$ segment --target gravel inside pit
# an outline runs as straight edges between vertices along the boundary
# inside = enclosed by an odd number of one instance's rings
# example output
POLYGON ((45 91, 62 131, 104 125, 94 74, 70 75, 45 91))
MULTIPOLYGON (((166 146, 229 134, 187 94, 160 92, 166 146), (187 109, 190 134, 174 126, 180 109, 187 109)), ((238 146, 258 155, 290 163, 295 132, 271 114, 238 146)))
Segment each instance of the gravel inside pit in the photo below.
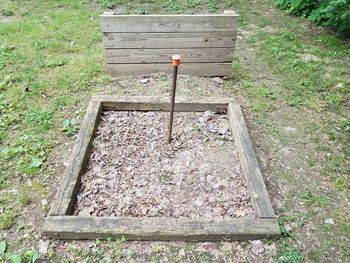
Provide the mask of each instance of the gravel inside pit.
POLYGON ((192 218, 256 218, 240 167, 238 156, 230 130, 227 115, 223 113, 208 112, 196 113, 174 113, 173 140, 171 144, 166 144, 169 113, 165 112, 107 111, 102 113, 101 119, 96 132, 93 145, 86 171, 82 176, 80 189, 75 207, 74 215, 115 216, 192 218))

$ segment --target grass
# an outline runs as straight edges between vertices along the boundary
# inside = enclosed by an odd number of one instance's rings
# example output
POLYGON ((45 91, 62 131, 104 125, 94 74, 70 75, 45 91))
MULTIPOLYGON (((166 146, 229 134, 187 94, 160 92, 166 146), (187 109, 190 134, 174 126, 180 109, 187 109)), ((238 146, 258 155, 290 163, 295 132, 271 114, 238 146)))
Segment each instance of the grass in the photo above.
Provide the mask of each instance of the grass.
POLYGON ((76 121, 74 119, 70 120, 71 119, 66 119, 65 121, 64 119, 62 131, 68 136, 72 136, 76 133, 78 129, 76 121))
POLYGON ((305 205, 309 206, 314 204, 319 207, 322 207, 329 203, 329 199, 325 196, 322 196, 314 193, 310 190, 305 190, 307 191, 303 192, 301 196, 303 201, 305 205))
POLYGON ((167 171, 164 171, 160 174, 159 179, 161 183, 170 184, 172 181, 172 175, 171 173, 167 171))
POLYGON ((308 258, 312 260, 312 261, 319 262, 320 260, 321 255, 320 251, 316 250, 310 250, 308 254, 308 258))
POLYGON ((31 198, 30 193, 26 188, 22 188, 24 189, 21 189, 21 194, 20 192, 19 200, 20 204, 24 207, 28 205, 31 201, 31 198))
MULTIPOLYGON (((342 145, 340 151, 335 151, 326 159, 322 168, 322 173, 332 182, 333 186, 339 190, 346 190, 349 186, 349 182, 347 177, 350 158, 348 147, 350 140, 350 135, 348 131, 344 132, 339 127, 348 120, 349 112, 342 109, 349 108, 350 94, 350 88, 349 75, 344 68, 350 66, 349 59, 341 60, 345 57, 348 58, 350 54, 350 46, 349 42, 340 40, 333 36, 323 35, 318 38, 305 40, 305 36, 297 32, 283 30, 275 33, 258 32, 255 37, 259 43, 257 55, 271 66, 273 73, 280 79, 282 86, 279 92, 274 92, 273 97, 282 97, 290 106, 299 108, 305 107, 316 113, 322 113, 322 133, 327 133, 330 140, 337 144, 342 145), (307 55, 311 55, 312 60, 306 59, 307 55)), ((258 101, 254 108, 255 111, 265 111, 268 107, 266 103, 258 101)), ((330 149, 324 149, 325 153, 330 149)), ((256 93, 260 91, 255 89, 256 93)))
MULTIPOLYGON (((43 177, 47 176, 49 172, 46 162, 47 158, 54 146, 54 141, 64 133, 72 136, 78 128, 74 122, 64 123, 62 132, 62 107, 71 106, 79 101, 77 93, 83 90, 87 91, 90 85, 98 82, 105 83, 108 78, 102 71, 101 61, 102 51, 100 44, 101 39, 96 21, 90 19, 94 14, 79 1, 29 2, 24 5, 17 1, 5 2, 0 5, 1 10, 13 10, 13 15, 20 21, 1 24, 0 29, 0 37, 7 40, 0 45, 0 164, 2 168, 0 184, 1 188, 6 189, 12 185, 17 178, 32 179, 33 186, 37 185, 42 188, 43 177), (92 28, 97 29, 90 34, 84 34, 83 31, 92 28), (63 7, 68 9, 63 12, 58 12, 63 7)), ((7 229, 11 227, 19 210, 16 206, 10 206, 6 203, 1 203, 1 209, 5 209, 6 213, 1 214, 1 229, 7 229)), ((23 206, 29 205, 30 197, 26 191, 14 197, 23 206)), ((67 118, 67 111, 63 115, 67 118)))
POLYGON ((11 211, 4 211, 0 216, 0 230, 6 230, 10 228, 13 224, 15 219, 15 214, 11 211))
POLYGON ((304 257, 301 255, 300 251, 289 244, 286 241, 282 240, 279 245, 280 245, 276 252, 276 263, 287 263, 291 262, 295 263, 302 262, 304 261, 304 257))
MULTIPOLYGON (((350 167, 349 69, 350 43, 337 38, 330 32, 310 29, 298 20, 287 16, 275 8, 272 0, 255 1, 207 0, 148 0, 132 1, 120 0, 70 1, 66 0, 48 1, 16 1, 2 0, 0 4, 0 98, 0 229, 8 233, 8 244, 4 257, 9 261, 9 257, 34 258, 35 230, 23 223, 29 221, 26 208, 41 207, 40 200, 46 197, 59 180, 60 172, 53 163, 66 157, 61 154, 67 152, 78 130, 91 94, 100 93, 113 94, 113 89, 109 89, 113 83, 104 65, 102 43, 97 17, 103 10, 115 8, 122 14, 181 13, 220 13, 225 9, 236 9, 241 15, 240 28, 251 33, 240 42, 241 49, 253 49, 256 56, 247 66, 238 49, 232 66, 233 78, 224 84, 226 95, 242 98, 243 105, 252 117, 248 121, 257 150, 259 156, 270 158, 264 174, 273 182, 271 189, 278 185, 289 190, 275 197, 289 210, 279 212, 279 222, 284 237, 278 241, 272 241, 277 249, 274 258, 276 262, 329 261, 339 257, 345 262, 349 260, 350 250, 344 239, 349 236, 350 228, 348 221, 349 214, 340 203, 348 195, 350 167), (315 249, 305 236, 306 231, 320 240, 321 248, 315 249), (336 223, 331 227, 324 227, 324 220, 331 216, 336 223), (286 126, 296 127, 297 138, 284 130, 286 126), (285 147, 292 150, 287 160, 283 159, 285 147), (261 80, 261 76, 276 82, 261 80), (292 233, 287 230, 289 225, 293 226, 292 233), (27 233, 29 237, 22 238, 27 233)), ((136 246, 125 249, 126 239, 95 242, 89 249, 74 243, 67 253, 71 261, 110 259, 114 261, 138 259, 139 255, 136 246)), ((202 250, 194 245, 185 245, 186 255, 181 260, 208 262, 215 260, 215 256, 202 250)), ((148 261, 161 261, 164 253, 175 262, 178 258, 177 251, 180 247, 174 246, 167 252, 166 247, 155 247, 149 256, 148 261)), ((191 88, 190 96, 218 95, 197 82, 195 78, 190 78, 188 84, 191 88)), ((59 262, 65 260, 59 250, 48 253, 50 260, 59 262)), ((164 93, 170 90, 170 83, 166 76, 160 76, 164 93)), ((221 247, 224 255, 231 257, 237 256, 231 248, 221 247)), ((158 179, 166 183, 171 182, 171 175, 165 174, 158 179)), ((130 90, 120 88, 117 94, 129 94, 130 90)), ((248 243, 239 243, 242 247, 250 249, 248 243)), ((248 255, 246 261, 251 261, 248 255)))
MULTIPOLYGON (((320 49, 313 49, 312 45, 308 46, 303 44, 299 36, 289 31, 285 32, 271 34, 263 33, 258 34, 258 38, 262 41, 258 54, 265 58, 276 74, 286 76, 283 82, 286 91, 285 98, 290 106, 297 106, 304 105, 315 111, 322 111, 326 109, 332 110, 336 110, 345 105, 349 99, 349 92, 340 76, 346 73, 338 68, 329 68, 330 72, 330 76, 327 75, 326 68, 328 65, 325 59, 330 55, 325 52, 321 52, 320 49), (320 55, 319 59, 310 61, 302 57, 305 54, 310 54, 316 57, 320 55)), ((336 46, 332 47, 333 51, 332 56, 338 57, 349 56, 350 45, 339 41, 336 46)))

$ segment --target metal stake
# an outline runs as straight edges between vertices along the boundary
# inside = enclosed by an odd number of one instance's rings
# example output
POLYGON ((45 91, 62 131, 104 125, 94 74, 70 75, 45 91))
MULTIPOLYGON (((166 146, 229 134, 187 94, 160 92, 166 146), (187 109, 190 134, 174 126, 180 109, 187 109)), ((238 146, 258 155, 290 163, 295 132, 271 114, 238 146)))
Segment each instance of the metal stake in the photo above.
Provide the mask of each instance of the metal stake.
POLYGON ((173 118, 175 102, 176 85, 177 79, 178 66, 180 65, 180 61, 181 57, 178 55, 174 55, 172 56, 173 68, 173 76, 172 85, 171 104, 170 113, 169 124, 168 143, 171 143, 172 137, 172 132, 173 118))

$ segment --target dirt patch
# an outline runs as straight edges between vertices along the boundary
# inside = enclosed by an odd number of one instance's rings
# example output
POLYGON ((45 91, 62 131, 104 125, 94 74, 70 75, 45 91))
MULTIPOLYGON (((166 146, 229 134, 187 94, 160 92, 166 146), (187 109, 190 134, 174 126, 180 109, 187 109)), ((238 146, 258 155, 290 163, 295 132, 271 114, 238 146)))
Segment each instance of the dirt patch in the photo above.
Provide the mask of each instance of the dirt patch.
POLYGON ((13 16, 0 16, 0 23, 7 23, 16 22, 16 18, 13 16))
POLYGON ((155 217, 214 218, 251 217, 255 216, 241 171, 238 157, 230 131, 227 115, 212 112, 198 113, 175 113, 173 140, 171 144, 166 144, 168 113, 164 112, 103 112, 94 142, 94 148, 91 154, 86 173, 82 177, 81 188, 77 198, 75 215, 155 217))

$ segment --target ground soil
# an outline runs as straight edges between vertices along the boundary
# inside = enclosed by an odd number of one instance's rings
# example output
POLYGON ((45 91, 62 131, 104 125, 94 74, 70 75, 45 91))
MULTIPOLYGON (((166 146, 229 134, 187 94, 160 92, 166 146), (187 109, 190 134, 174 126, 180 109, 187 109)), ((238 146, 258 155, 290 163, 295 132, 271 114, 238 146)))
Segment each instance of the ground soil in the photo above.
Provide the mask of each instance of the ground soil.
POLYGON ((233 139, 230 132, 227 115, 213 112, 195 113, 175 113, 173 137, 171 144, 167 143, 169 113, 163 112, 122 112, 111 111, 103 113, 96 134, 86 173, 82 177, 81 188, 77 198, 75 215, 118 216, 153 217, 158 216, 162 217, 207 218, 255 217, 239 162, 233 139))

